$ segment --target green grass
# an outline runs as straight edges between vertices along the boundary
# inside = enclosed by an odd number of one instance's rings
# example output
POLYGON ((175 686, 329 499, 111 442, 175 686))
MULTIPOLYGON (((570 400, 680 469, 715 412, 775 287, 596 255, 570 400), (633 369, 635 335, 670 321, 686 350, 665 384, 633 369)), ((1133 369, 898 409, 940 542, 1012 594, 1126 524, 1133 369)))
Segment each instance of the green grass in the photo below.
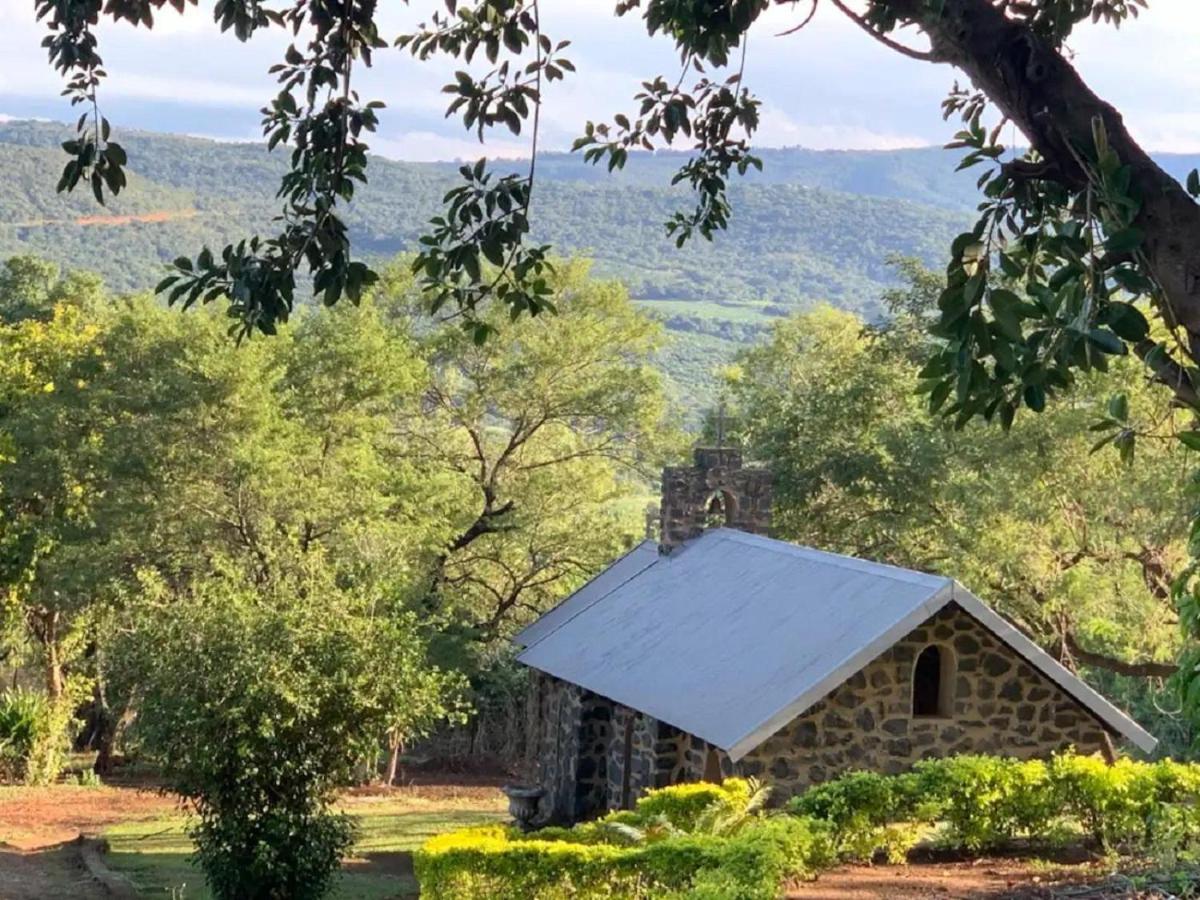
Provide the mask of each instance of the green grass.
MULTIPOLYGON (((411 852, 432 836, 451 830, 503 820, 507 818, 499 801, 476 800, 434 800, 363 797, 349 799, 344 806, 360 830, 353 857, 346 862, 334 897, 338 900, 386 900, 417 897, 418 887, 411 873, 411 852)), ((186 820, 180 815, 113 825, 103 833, 110 845, 109 865, 132 881, 143 897, 177 900, 211 900, 205 885, 202 874, 188 861, 193 847, 185 832, 186 820)))

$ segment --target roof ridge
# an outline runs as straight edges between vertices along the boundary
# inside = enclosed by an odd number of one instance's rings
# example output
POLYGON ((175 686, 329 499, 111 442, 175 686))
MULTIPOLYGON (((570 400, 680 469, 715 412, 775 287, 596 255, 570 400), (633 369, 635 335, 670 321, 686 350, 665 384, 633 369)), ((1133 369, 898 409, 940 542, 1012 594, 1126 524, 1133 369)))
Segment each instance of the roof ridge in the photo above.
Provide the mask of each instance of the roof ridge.
POLYGON ((724 538, 760 547, 766 550, 811 558, 816 556, 816 561, 857 571, 867 571, 901 581, 932 586, 936 585, 939 589, 954 581, 952 577, 925 572, 896 565, 834 552, 726 527, 720 527, 709 531, 724 538))

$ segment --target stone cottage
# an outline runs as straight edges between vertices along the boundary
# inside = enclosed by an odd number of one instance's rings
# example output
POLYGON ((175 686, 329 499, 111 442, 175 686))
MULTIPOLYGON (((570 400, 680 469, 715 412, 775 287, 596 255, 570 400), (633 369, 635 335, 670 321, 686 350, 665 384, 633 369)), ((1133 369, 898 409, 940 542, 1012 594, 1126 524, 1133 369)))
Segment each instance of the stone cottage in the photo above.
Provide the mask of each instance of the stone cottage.
POLYGON ((897 773, 920 759, 974 751, 1034 758, 1072 746, 1081 753, 1108 752, 1113 738, 1150 752, 1156 740, 954 580, 810 549, 769 538, 770 484, 768 472, 742 466, 738 450, 700 448, 691 467, 664 471, 660 544, 644 541, 518 635, 519 660, 533 671, 529 745, 544 793, 538 811, 541 821, 573 821, 630 805, 647 788, 734 775, 756 776, 774 785, 777 800, 852 768, 897 773))

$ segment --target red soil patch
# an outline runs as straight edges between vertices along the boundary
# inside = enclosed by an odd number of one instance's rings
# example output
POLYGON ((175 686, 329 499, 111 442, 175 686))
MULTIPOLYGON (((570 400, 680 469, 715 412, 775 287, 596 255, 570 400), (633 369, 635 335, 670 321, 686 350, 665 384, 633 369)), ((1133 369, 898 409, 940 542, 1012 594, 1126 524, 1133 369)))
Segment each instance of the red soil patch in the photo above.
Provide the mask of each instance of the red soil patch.
POLYGON ((13 223, 15 227, 27 228, 69 224, 83 227, 98 226, 119 226, 137 223, 158 223, 193 218, 197 215, 197 211, 193 209, 162 210, 145 213, 120 215, 96 215, 82 216, 67 220, 44 219, 13 223))
POLYGON ((16 787, 0 790, 0 841, 22 850, 33 850, 69 841, 81 833, 100 831, 104 827, 116 823, 156 818, 170 813, 179 808, 173 799, 148 790, 123 787, 78 787, 60 785, 47 788, 16 787))
POLYGON ((1023 900, 1039 900, 1060 896, 1057 889, 1102 877, 1102 873, 1089 865, 1059 867, 1037 866, 1022 860, 986 858, 970 862, 940 863, 916 863, 904 866, 843 866, 824 873, 814 882, 798 886, 787 895, 798 900, 875 900, 880 897, 898 900, 925 900, 929 898, 1019 898, 1023 900))
POLYGON ((83 226, 110 225, 125 225, 135 223, 158 223, 195 217, 196 210, 157 211, 141 214, 117 215, 100 215, 79 217, 74 220, 73 224, 83 226))

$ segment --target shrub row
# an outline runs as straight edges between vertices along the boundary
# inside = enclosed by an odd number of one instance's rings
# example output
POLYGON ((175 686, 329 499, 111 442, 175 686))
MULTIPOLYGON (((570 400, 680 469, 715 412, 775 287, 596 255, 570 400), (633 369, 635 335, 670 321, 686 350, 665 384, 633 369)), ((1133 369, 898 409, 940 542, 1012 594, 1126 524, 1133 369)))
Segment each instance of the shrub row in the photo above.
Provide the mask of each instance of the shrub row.
POLYGON ((1109 852, 1152 853, 1192 863, 1200 857, 1200 766, 1170 762, 1146 763, 1122 760, 1110 766, 1098 758, 1063 754, 1048 761, 972 756, 920 762, 911 772, 893 776, 858 771, 813 788, 787 803, 786 815, 763 814, 759 808, 766 793, 751 782, 732 778, 722 785, 686 784, 650 792, 634 808, 570 828, 545 828, 529 836, 499 825, 435 837, 416 854, 416 870, 424 897, 461 900, 568 900, 666 898, 696 900, 756 900, 776 897, 783 882, 813 876, 839 859, 869 860, 881 852, 900 862, 917 841, 938 825, 941 843, 973 852, 1019 841, 1052 844, 1083 836, 1109 852))
POLYGON ((1106 851, 1146 852, 1187 836, 1188 824, 1200 826, 1200 766, 1172 762, 1144 763, 1123 759, 1111 765, 1096 757, 1061 754, 1048 761, 979 756, 965 756, 919 762, 911 772, 891 777, 859 771, 811 789, 788 803, 789 812, 829 823, 837 852, 844 858, 868 859, 880 850, 899 857, 935 822, 943 825, 942 843, 972 851, 993 848, 1021 840, 1052 845, 1081 833, 1106 851))
POLYGON ((691 784, 650 791, 633 810, 615 813, 596 821, 571 828, 545 828, 529 837, 503 825, 471 829, 435 837, 417 852, 415 865, 423 896, 439 900, 530 900, 591 900, 595 898, 687 898, 691 900, 768 900, 777 896, 781 882, 813 875, 833 860, 827 826, 804 817, 756 815, 755 805, 761 797, 748 782, 733 778, 722 785, 691 784))

